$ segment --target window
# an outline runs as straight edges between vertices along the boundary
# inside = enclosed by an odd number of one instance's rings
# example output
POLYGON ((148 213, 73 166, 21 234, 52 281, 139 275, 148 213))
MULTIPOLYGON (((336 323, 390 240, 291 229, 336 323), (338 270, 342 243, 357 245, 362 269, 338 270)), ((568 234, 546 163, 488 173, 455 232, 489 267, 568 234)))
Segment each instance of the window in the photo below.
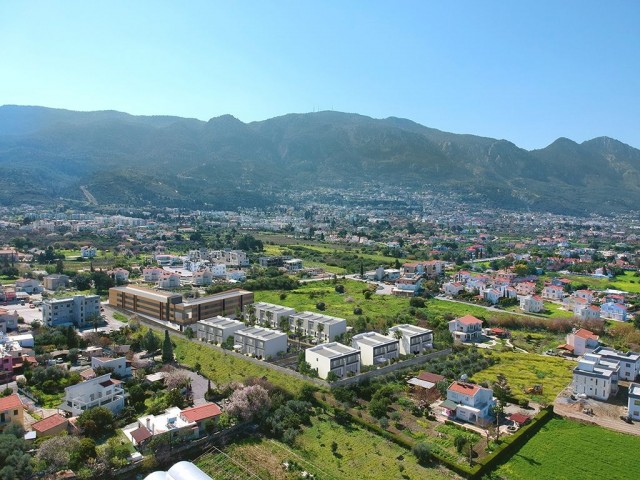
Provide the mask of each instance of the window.
POLYGON ((14 410, 14 411, 13 415, 16 416, 18 415, 18 410, 14 410))

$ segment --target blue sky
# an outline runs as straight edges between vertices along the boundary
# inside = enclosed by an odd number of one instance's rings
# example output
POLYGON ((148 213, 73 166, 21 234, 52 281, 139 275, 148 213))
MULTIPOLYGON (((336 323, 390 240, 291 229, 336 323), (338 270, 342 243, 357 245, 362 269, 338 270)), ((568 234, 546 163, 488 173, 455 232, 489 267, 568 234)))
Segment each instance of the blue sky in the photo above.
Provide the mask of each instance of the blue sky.
POLYGON ((505 138, 524 148, 542 148, 561 135, 580 142, 603 134, 640 148, 640 2, 634 1, 431 1, 424 0, 224 1, 42 1, 0 1, 0 104, 40 105, 78 110, 114 109, 135 114, 168 114, 206 119, 228 113, 246 122, 290 113, 332 109, 383 118, 390 116, 407 117, 424 125, 448 131, 505 138))

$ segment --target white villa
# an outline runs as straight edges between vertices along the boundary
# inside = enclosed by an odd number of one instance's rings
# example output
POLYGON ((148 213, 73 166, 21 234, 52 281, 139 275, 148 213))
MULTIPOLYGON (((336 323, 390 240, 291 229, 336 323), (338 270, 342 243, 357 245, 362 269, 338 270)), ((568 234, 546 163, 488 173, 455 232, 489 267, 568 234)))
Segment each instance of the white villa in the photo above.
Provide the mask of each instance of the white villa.
POLYGON ((629 384, 628 397, 628 416, 634 420, 640 420, 640 384, 634 383, 629 384))
POLYGON ((86 410, 98 406, 106 407, 114 413, 117 413, 124 408, 125 400, 125 393, 120 381, 111 378, 111 374, 109 373, 65 388, 65 396, 62 404, 60 408, 68 412, 73 416, 77 416, 86 410))
POLYGON ((526 312, 532 313, 536 313, 542 311, 544 307, 543 301, 541 297, 536 295, 528 295, 520 297, 520 309, 526 312))
POLYGON ((393 359, 397 359, 399 355, 399 341, 375 332, 366 332, 354 336, 352 339, 352 346, 360 350, 361 354, 361 359, 362 365, 378 365, 385 364, 393 359))
POLYGON ((433 348, 433 334, 432 330, 417 326, 408 324, 402 324, 390 327, 387 337, 394 339, 396 339, 396 332, 399 331, 402 335, 399 340, 399 353, 402 355, 419 354, 424 352, 433 348))
POLYGON ((576 394, 584 394, 592 398, 605 401, 609 399, 610 395, 615 395, 618 391, 618 381, 620 368, 619 362, 603 358, 599 355, 591 353, 587 353, 579 361, 578 366, 574 368, 572 385, 576 394))
POLYGON ((341 378, 349 374, 358 374, 360 371, 360 351, 354 348, 340 344, 335 341, 330 343, 322 344, 305 350, 305 361, 310 364, 312 369, 317 369, 319 378, 326 379, 330 372, 332 372, 341 378))
POLYGON ((447 399, 441 405, 445 416, 454 418, 476 424, 481 424, 489 422, 492 416, 491 410, 495 403, 492 390, 475 384, 466 383, 455 381, 449 387, 447 391, 447 399))
POLYGON ((471 315, 466 315, 448 322, 449 330, 453 334, 454 341, 471 342, 479 341, 482 336, 482 321, 471 315))

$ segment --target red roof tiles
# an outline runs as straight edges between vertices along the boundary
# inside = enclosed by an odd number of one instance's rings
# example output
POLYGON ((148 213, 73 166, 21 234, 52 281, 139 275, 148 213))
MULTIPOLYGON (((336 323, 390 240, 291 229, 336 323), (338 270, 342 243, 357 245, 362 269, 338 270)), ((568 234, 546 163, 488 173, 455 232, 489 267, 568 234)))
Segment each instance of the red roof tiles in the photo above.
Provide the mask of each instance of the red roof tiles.
POLYGON ((181 412, 181 416, 185 418, 188 422, 196 422, 216 416, 221 414, 221 409, 217 404, 213 403, 207 403, 199 406, 186 409, 181 412))
POLYGON ((54 428, 60 425, 68 423, 68 419, 57 413, 53 415, 32 424, 32 429, 41 434, 42 434, 53 428, 54 428))
POLYGON ((474 396, 481 389, 478 385, 466 383, 458 382, 453 382, 448 389, 449 390, 460 394, 474 396))
POLYGON ((23 405, 20 398, 17 394, 13 394, 6 397, 0 398, 0 411, 10 410, 14 409, 18 407, 22 407, 23 405))
POLYGON ((482 321, 475 317, 470 315, 466 315, 457 319, 459 323, 466 325, 481 324, 482 324, 482 321))

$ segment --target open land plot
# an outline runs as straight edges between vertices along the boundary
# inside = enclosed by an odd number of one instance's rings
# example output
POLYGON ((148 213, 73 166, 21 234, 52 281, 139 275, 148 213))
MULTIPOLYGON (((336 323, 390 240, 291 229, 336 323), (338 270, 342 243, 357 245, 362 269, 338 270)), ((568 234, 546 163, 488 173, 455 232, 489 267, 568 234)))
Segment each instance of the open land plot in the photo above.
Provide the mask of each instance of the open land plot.
MULTIPOLYGON (((623 290, 632 293, 640 293, 640 277, 636 277, 635 272, 627 271, 622 275, 617 276, 612 279, 601 278, 597 278, 585 275, 567 275, 563 274, 562 276, 568 278, 574 285, 585 284, 589 288, 599 290, 612 289, 623 290)), ((542 278, 551 278, 558 275, 554 275, 552 276, 546 276, 542 278)))
POLYGON ((303 385, 307 383, 303 380, 235 356, 221 350, 211 348, 195 340, 190 341, 173 335, 172 339, 176 346, 174 353, 180 362, 193 368, 199 362, 202 374, 217 385, 223 385, 235 381, 242 381, 249 377, 264 377, 273 384, 282 388, 295 395, 299 393, 303 385))
POLYGON ((473 375, 472 380, 479 382, 486 381, 490 383, 496 381, 498 374, 503 374, 511 387, 512 395, 518 399, 526 398, 541 403, 551 404, 559 392, 563 390, 572 380, 572 370, 575 366, 575 362, 556 357, 520 353, 500 352, 494 352, 493 355, 498 359, 497 363, 473 375), (537 384, 543 385, 543 393, 539 395, 527 394, 524 389, 537 384))
POLYGON ((597 426, 583 424, 563 419, 552 419, 507 462, 499 467, 496 472, 502 478, 513 480, 538 479, 542 480, 597 479, 627 479, 640 478, 640 463, 635 460, 640 449, 640 438, 633 436, 607 430, 597 426))
POLYGON ((335 284, 331 281, 311 282, 301 285, 298 289, 287 292, 287 297, 281 301, 279 292, 273 291, 258 291, 254 293, 255 300, 283 305, 294 308, 298 311, 318 311, 315 305, 319 302, 325 302, 325 310, 319 313, 335 316, 349 320, 354 320, 360 315, 352 313, 355 308, 361 308, 363 316, 368 316, 373 319, 391 316, 401 313, 409 308, 409 299, 383 295, 372 295, 370 299, 365 299, 363 291, 368 290, 368 285, 362 282, 347 280, 340 280, 340 284, 344 285, 346 293, 340 294, 335 291, 335 284))
POLYGON ((312 418, 312 426, 304 428, 302 434, 297 437, 294 446, 290 447, 278 441, 264 439, 243 441, 228 447, 227 453, 261 478, 287 480, 300 478, 300 472, 287 472, 281 467, 284 462, 295 462, 318 479, 327 480, 362 479, 372 480, 393 478, 406 479, 452 479, 460 477, 442 467, 425 468, 419 465, 411 452, 356 425, 344 426, 337 424, 327 414, 312 418), (331 449, 332 442, 336 442, 337 446, 335 455, 331 449))

